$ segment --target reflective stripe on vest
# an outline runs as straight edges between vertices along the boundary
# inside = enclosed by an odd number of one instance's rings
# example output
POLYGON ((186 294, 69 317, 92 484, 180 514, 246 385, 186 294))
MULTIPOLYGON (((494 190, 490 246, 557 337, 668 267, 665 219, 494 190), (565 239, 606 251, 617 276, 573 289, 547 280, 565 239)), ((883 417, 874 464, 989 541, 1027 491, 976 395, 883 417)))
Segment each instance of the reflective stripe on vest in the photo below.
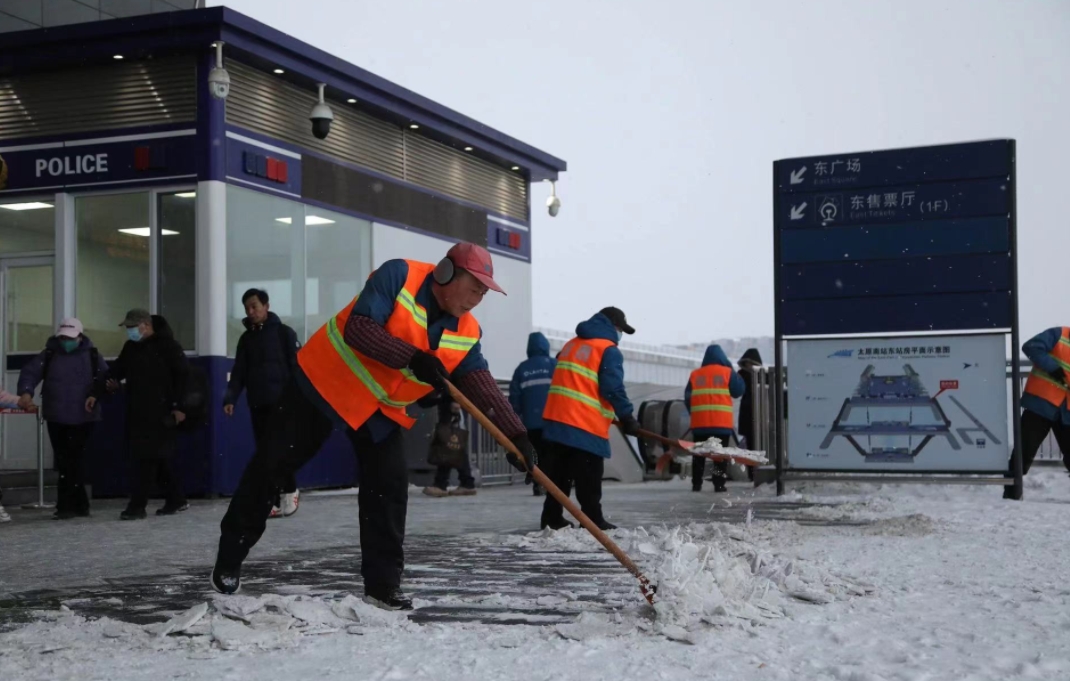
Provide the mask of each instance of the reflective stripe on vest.
POLYGON ((731 368, 718 365, 709 365, 693 370, 690 377, 691 397, 691 429, 714 429, 733 430, 734 424, 733 401, 728 387, 732 373, 731 368))
POLYGON ((600 394, 598 373, 605 350, 615 343, 609 340, 575 338, 566 344, 559 355, 543 414, 544 419, 566 424, 608 440, 609 430, 615 415, 612 407, 600 394))
MULTIPOLYGON (((1057 407, 1061 407, 1070 397, 1070 388, 1065 384, 1058 381, 1051 375, 1035 366, 1030 373, 1025 388, 1025 393, 1033 395, 1042 399, 1057 407)), ((1063 327, 1060 339, 1049 355, 1064 371, 1070 372, 1070 327, 1063 327)))
MULTIPOLYGON (((415 422, 405 411, 405 407, 431 392, 431 387, 417 380, 409 369, 391 369, 354 349, 345 342, 344 329, 355 304, 355 300, 320 328, 298 354, 299 364, 318 392, 352 428, 357 429, 378 410, 405 428, 410 428, 415 422)), ((433 265, 407 260, 408 272, 405 284, 395 300, 395 306, 384 327, 390 334, 422 350, 436 355, 451 374, 480 339, 479 325, 470 313, 459 319, 457 332, 444 330, 438 348, 431 351, 427 333, 427 312, 416 301, 416 294, 434 269, 433 265)))

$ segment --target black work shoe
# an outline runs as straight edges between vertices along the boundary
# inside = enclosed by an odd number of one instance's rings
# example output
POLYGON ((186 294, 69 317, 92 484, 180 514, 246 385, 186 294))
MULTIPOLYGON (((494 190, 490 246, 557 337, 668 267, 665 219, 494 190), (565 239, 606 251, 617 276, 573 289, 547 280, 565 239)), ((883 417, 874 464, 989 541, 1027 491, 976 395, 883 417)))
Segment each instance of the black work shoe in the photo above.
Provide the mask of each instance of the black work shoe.
POLYGON ((553 530, 559 530, 567 528, 570 529, 574 528, 573 523, 563 519, 550 522, 543 522, 541 525, 541 529, 545 529, 548 527, 553 530))
POLYGON ((596 524, 598 528, 603 531, 607 531, 617 529, 617 526, 607 521, 603 520, 599 523, 596 524))
POLYGON ((179 506, 172 506, 166 505, 156 511, 156 516, 163 516, 174 515, 187 510, 191 507, 187 502, 179 506))
POLYGON ((364 602, 368 603, 385 610, 398 611, 407 611, 413 609, 412 600, 402 591, 400 587, 382 587, 366 586, 365 591, 364 602))
POLYGON ((72 519, 80 515, 72 511, 66 511, 68 510, 60 511, 56 510, 52 517, 55 520, 67 520, 72 519))
POLYGON ((224 569, 217 566, 213 569, 211 577, 211 584, 214 590, 222 594, 229 595, 234 594, 240 591, 241 587, 240 567, 232 569, 224 569))
POLYGON ((701 492, 702 490, 702 485, 700 484, 693 484, 692 487, 692 491, 695 492, 701 492))
POLYGON ((120 513, 120 520, 139 520, 146 519, 147 515, 146 511, 144 509, 136 510, 127 509, 120 513))

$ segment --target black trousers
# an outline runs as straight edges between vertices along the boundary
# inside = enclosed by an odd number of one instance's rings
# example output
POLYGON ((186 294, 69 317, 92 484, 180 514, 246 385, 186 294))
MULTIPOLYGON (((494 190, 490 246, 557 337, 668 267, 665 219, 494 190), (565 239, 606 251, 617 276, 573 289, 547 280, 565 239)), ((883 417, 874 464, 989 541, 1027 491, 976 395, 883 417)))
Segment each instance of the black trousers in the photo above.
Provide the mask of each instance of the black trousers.
MULTIPOLYGON (((1020 427, 1022 442, 1022 458, 1023 476, 1028 473, 1039 449, 1048 436, 1050 432, 1054 432, 1057 443, 1063 456, 1064 465, 1070 469, 1070 428, 1060 422, 1053 422, 1029 410, 1023 410, 1020 421, 1020 427)), ((1005 489, 1005 498, 1009 498, 1013 493, 1013 486, 1007 485, 1005 489)), ((1009 464, 1008 475, 1013 477, 1013 460, 1009 464)))
MULTIPOLYGON (((316 455, 333 429, 332 421, 307 398, 294 380, 285 389, 263 447, 258 447, 247 466, 222 522, 217 565, 231 569, 240 566, 264 533, 274 498, 287 476, 292 475, 316 455)), ((400 428, 383 441, 374 444, 366 429, 346 430, 358 460, 360 483, 358 495, 362 576, 366 586, 395 587, 400 585, 404 563, 403 546, 407 508, 408 486, 407 465, 402 446, 400 428)))
MULTIPOLYGON (((703 477, 708 459, 701 456, 692 456, 692 483, 693 487, 701 487, 703 482, 703 477)), ((727 481, 728 461, 718 461, 713 463, 713 472, 711 478, 717 488, 723 487, 727 481)), ((715 436, 714 438, 723 446, 728 446, 730 438, 727 436, 715 436)))
MULTIPOLYGON (((278 405, 259 406, 250 408, 255 448, 258 450, 265 446, 266 439, 270 431, 270 425, 273 419, 278 418, 280 413, 278 405)), ((292 493, 297 490, 297 486, 294 472, 282 478, 281 493, 292 493)))
POLYGON ((186 501, 181 480, 175 473, 172 462, 174 439, 166 436, 162 439, 153 435, 130 435, 130 449, 133 457, 132 472, 132 491, 127 511, 145 510, 155 482, 165 497, 165 506, 173 508, 184 505, 186 501))
POLYGON ((89 513, 89 499, 86 491, 83 467, 83 456, 87 442, 95 426, 93 422, 74 425, 62 424, 49 421, 47 427, 55 458, 55 468, 59 476, 58 483, 56 511, 61 512, 72 512, 82 514, 89 513))
MULTIPOLYGON (((576 498, 583 512, 597 525, 605 522, 601 506, 602 488, 602 479, 604 472, 604 458, 584 450, 553 442, 544 442, 543 449, 539 450, 540 466, 551 480, 567 497, 575 484, 576 498)), ((544 503, 540 524, 543 528, 548 525, 560 524, 564 519, 562 505, 547 493, 544 503)))

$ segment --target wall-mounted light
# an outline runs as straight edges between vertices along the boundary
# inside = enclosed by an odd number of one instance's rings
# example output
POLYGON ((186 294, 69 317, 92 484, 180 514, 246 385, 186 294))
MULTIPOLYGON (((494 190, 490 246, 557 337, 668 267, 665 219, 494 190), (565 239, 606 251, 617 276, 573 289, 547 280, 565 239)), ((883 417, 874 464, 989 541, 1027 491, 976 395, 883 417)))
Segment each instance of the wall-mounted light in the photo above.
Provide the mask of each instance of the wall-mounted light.
POLYGON ((409 129, 416 130, 420 128, 419 124, 413 123, 409 125, 409 129))
POLYGON ((467 146, 463 148, 465 152, 469 152, 473 151, 473 147, 471 146, 467 146))
POLYGON ((174 194, 175 197, 182 198, 196 198, 196 192, 182 192, 174 194))
POLYGON ((347 103, 352 104, 358 103, 357 102, 358 100, 354 98, 349 98, 348 100, 347 98, 347 103))
POLYGON ((520 169, 520 167, 515 165, 513 166, 512 166, 511 170, 515 171, 519 171, 520 169))
POLYGON ((121 60, 124 58, 123 55, 119 54, 112 55, 114 60, 121 60))
POLYGON ((280 68, 276 68, 272 71, 277 75, 281 75, 285 73, 286 72, 282 69, 280 68))

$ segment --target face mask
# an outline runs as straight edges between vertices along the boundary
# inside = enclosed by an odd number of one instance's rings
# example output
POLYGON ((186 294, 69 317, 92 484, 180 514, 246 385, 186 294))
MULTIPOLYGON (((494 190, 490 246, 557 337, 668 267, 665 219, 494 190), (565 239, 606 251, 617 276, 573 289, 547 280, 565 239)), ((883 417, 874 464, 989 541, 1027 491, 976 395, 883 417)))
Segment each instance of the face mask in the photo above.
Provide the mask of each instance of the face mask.
POLYGON ((618 342, 620 342, 623 338, 624 334, 622 330, 617 329, 616 332, 618 342))
POLYGON ((79 339, 64 339, 60 341, 61 346, 66 353, 70 353, 77 349, 80 343, 79 339))
POLYGON ((128 327, 126 330, 128 338, 134 342, 139 342, 141 339, 141 333, 138 327, 128 327))

